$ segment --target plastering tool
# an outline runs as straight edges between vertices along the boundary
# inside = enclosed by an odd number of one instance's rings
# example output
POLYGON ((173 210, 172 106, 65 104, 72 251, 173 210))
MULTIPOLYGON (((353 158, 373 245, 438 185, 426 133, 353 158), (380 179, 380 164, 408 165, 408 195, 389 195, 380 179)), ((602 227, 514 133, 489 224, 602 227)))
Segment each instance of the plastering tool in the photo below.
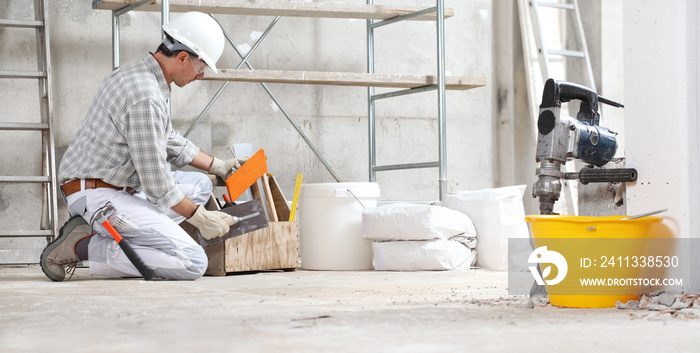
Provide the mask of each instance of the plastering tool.
POLYGON ((273 199, 274 199, 275 207, 277 214, 278 220, 285 222, 289 220, 290 214, 290 209, 285 196, 281 188, 277 182, 275 177, 271 174, 267 173, 270 188, 273 199))
POLYGON ((222 208, 220 211, 228 214, 232 216, 233 222, 228 233, 223 236, 207 240, 199 236, 200 245, 205 246, 210 245, 227 239, 268 227, 267 218, 264 211, 264 207, 260 199, 253 200, 222 208))
POLYGON ((262 177, 263 191, 266 203, 268 207, 269 213, 269 219, 274 222, 278 222, 279 220, 276 209, 275 202, 273 198, 270 186, 269 177, 266 173, 262 177))
POLYGON ((263 149, 260 149, 247 161, 230 176, 226 180, 226 186, 229 197, 231 201, 235 200, 249 188, 266 173, 267 169, 266 161, 266 157, 263 149))
POLYGON ((620 220, 629 220, 641 218, 645 217, 650 216, 668 211, 668 209, 659 209, 661 210, 657 210, 644 213, 636 215, 623 218, 620 220))

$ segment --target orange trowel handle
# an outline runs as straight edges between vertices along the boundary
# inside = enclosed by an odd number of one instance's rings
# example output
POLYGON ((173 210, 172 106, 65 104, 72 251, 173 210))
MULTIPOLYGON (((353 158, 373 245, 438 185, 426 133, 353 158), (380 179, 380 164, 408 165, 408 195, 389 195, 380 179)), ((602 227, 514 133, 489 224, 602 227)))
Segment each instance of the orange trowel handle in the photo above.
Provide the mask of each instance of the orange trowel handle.
POLYGON ((260 149, 226 180, 226 187, 230 200, 235 200, 249 188, 267 172, 266 157, 263 149, 260 149))

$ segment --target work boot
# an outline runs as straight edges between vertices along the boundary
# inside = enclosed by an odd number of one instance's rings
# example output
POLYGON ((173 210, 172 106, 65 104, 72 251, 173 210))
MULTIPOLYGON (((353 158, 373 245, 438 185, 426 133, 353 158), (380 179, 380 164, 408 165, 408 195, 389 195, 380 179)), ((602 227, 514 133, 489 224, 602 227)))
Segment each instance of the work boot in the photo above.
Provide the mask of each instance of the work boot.
POLYGON ((66 274, 66 266, 69 273, 73 273, 77 264, 80 260, 75 253, 75 246, 80 240, 92 235, 90 227, 81 216, 74 216, 66 222, 60 230, 58 236, 53 242, 49 243, 42 253, 40 260, 41 267, 46 276, 53 281, 64 281, 66 274))

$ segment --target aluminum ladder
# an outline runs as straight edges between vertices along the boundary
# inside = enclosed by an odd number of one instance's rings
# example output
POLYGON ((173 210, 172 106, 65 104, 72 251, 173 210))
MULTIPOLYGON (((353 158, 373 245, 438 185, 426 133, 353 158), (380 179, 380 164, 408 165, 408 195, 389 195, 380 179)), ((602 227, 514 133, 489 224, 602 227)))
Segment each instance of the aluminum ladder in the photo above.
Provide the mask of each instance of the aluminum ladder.
POLYGON ((58 234, 57 217, 57 185, 55 159, 55 145, 53 127, 53 115, 50 52, 48 9, 47 0, 33 0, 34 20, 0 19, 0 27, 6 28, 35 29, 36 35, 37 71, 21 70, 0 70, 0 80, 18 80, 29 79, 38 81, 38 91, 41 116, 39 122, 26 122, 27 117, 22 121, 15 121, 7 122, 10 118, 4 118, 0 124, 0 131, 34 132, 41 135, 42 168, 41 175, 0 175, 0 183, 7 184, 42 184, 42 211, 40 223, 36 229, 29 230, 23 229, 6 229, 4 224, 0 226, 0 237, 16 238, 21 237, 45 237, 49 242, 58 234))
MULTIPOLYGON (((583 60, 586 66, 586 78, 587 82, 579 82, 596 91, 596 86, 589 53, 578 4, 578 0, 560 0, 560 2, 551 2, 532 0, 530 3, 530 8, 533 14, 533 28, 535 32, 535 39, 537 43, 541 69, 544 82, 549 78, 552 72, 551 61, 554 56, 579 59, 583 60), (547 19, 543 17, 542 12, 544 8, 556 9, 572 16, 568 17, 573 19, 573 21, 576 37, 579 47, 574 50, 569 50, 562 48, 550 48, 546 46, 546 36, 541 24, 547 19)), ((566 41, 565 37, 562 41, 566 41)))

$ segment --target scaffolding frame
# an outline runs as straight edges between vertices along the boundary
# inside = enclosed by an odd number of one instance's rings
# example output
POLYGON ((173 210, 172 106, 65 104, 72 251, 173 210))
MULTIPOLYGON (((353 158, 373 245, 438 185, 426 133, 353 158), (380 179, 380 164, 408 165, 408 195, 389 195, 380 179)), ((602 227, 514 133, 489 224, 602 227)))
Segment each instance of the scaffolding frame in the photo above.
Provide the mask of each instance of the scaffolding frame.
MULTIPOLYGON (((375 87, 368 86, 368 129, 369 151, 369 182, 376 182, 376 172, 395 170, 422 168, 439 168, 439 203, 443 202, 447 192, 446 143, 445 43, 445 30, 444 25, 445 13, 444 0, 435 0, 437 6, 379 21, 367 19, 367 73, 374 74, 374 30, 384 26, 412 19, 432 13, 436 13, 437 55, 437 84, 379 94, 375 94, 375 87), (433 162, 386 165, 376 165, 376 124, 375 103, 379 100, 411 94, 424 92, 437 90, 438 110, 438 161, 433 162)), ((339 177, 266 84, 262 81, 260 84, 276 105, 336 181, 341 182, 339 177)), ((148 3, 153 0, 140 0, 130 5, 112 11, 112 38, 113 68, 117 68, 119 64, 119 50, 120 46, 119 17, 148 3)), ((276 16, 248 53, 244 55, 222 26, 227 40, 242 60, 237 67, 238 70, 245 65, 249 70, 255 70, 247 60, 265 38, 280 18, 276 16)), ((226 88, 231 81, 227 81, 220 88, 184 134, 185 138, 190 134, 226 88)), ((161 0, 161 25, 168 23, 170 15, 170 0, 161 0)), ((372 5, 374 0, 367 0, 367 5, 372 5)))
MULTIPOLYGON (((437 84, 433 85, 390 92, 375 95, 375 87, 368 87, 369 174, 370 182, 376 182, 376 172, 424 168, 439 168, 439 202, 444 202, 447 191, 446 144, 446 112, 445 67, 444 0, 436 0, 436 6, 412 13, 377 22, 373 20, 367 20, 367 61, 368 73, 373 74, 375 69, 374 40, 374 30, 383 26, 397 23, 430 13, 436 13, 437 52, 437 84), (379 100, 424 92, 437 90, 438 110, 438 161, 432 162, 385 165, 377 166, 376 147, 376 118, 375 103, 379 100)), ((367 0, 368 5, 373 4, 373 0, 367 0)))

